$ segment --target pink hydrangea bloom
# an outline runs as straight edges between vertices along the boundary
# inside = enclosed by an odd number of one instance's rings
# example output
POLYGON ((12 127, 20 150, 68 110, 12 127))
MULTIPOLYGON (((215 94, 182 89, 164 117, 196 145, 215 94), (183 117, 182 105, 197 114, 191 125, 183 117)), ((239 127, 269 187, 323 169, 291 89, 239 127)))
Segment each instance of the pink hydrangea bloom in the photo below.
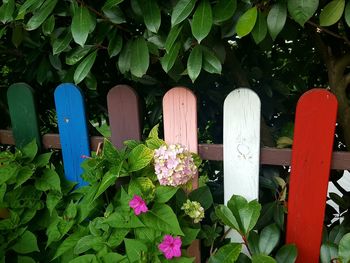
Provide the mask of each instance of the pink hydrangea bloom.
POLYGON ((136 195, 135 194, 131 201, 130 199, 129 205, 134 211, 135 215, 139 215, 148 211, 148 207, 147 207, 145 202, 140 196, 136 195))
POLYGON ((180 257, 181 255, 181 248, 182 242, 180 238, 181 237, 173 237, 170 235, 165 235, 162 242, 158 245, 159 250, 163 253, 166 258, 167 259, 171 259, 174 257, 180 257))
POLYGON ((197 170, 190 152, 183 146, 179 144, 173 144, 168 146, 164 145, 155 151, 154 159, 155 167, 155 172, 159 181, 161 185, 177 186, 185 184, 196 174, 197 170))

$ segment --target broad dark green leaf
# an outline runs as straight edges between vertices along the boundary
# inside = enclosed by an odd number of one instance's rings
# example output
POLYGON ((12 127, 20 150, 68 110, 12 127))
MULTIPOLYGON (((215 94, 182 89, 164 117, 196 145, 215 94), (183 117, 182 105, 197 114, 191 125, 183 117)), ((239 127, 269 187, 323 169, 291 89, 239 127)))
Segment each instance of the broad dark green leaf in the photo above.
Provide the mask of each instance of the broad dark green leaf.
POLYGON ((191 26, 193 36, 197 39, 198 43, 200 43, 209 33, 211 29, 212 25, 212 11, 211 6, 208 0, 202 0, 198 6, 193 16, 193 18, 191 26))
POLYGON ((50 215, 53 213, 54 209, 59 202, 60 202, 62 198, 62 194, 60 192, 54 191, 49 191, 48 195, 47 193, 46 205, 49 211, 50 215))
POLYGON ((27 230, 23 233, 23 234, 17 241, 13 246, 12 248, 15 252, 23 254, 31 253, 32 252, 39 251, 39 249, 37 243, 37 239, 35 235, 31 232, 27 230))
POLYGON ((257 18, 257 7, 254 6, 246 11, 238 20, 236 26, 236 32, 239 37, 242 37, 248 35, 253 29, 255 25, 257 18))
POLYGON ((211 256, 208 262, 209 263, 231 263, 236 262, 237 259, 241 251, 242 247, 242 245, 238 243, 229 243, 231 244, 227 244, 219 248, 219 250, 213 255, 215 256, 211 256))
POLYGON ((200 45, 198 45, 194 47, 189 56, 187 63, 187 68, 188 74, 190 78, 192 81, 193 82, 196 80, 199 75, 202 68, 202 49, 200 45))
POLYGON ((275 259, 272 258, 272 257, 265 255, 260 254, 258 255, 253 255, 252 258, 252 263, 276 263, 275 259))
POLYGON ((120 72, 123 74, 130 70, 131 58, 131 50, 132 40, 129 40, 123 48, 119 56, 117 64, 120 72))
POLYGON ((222 68, 221 62, 220 61, 213 51, 210 50, 210 49, 203 47, 202 46, 203 56, 203 69, 208 72, 214 74, 221 74, 222 68))
POLYGON ((72 39, 72 36, 70 31, 69 31, 61 38, 55 39, 52 45, 53 51, 53 55, 59 54, 60 53, 67 49, 72 39))
POLYGON ((283 28, 285 24, 287 16, 287 7, 285 3, 286 2, 277 2, 277 3, 273 5, 267 17, 267 24, 269 32, 273 40, 274 40, 281 31, 283 28))
POLYGON ((100 183, 97 191, 92 201, 96 200, 99 196, 105 192, 107 188, 114 184, 115 184, 116 180, 120 175, 120 172, 122 167, 122 163, 118 164, 120 165, 114 167, 107 172, 103 177, 100 183))
POLYGON ((37 11, 35 11, 33 15, 29 20, 26 25, 26 29, 29 31, 37 29, 43 22, 47 19, 54 9, 58 1, 59 0, 46 0, 37 11))
POLYGON ((142 252, 147 252, 148 249, 146 245, 142 242, 138 240, 130 239, 124 239, 124 240, 126 251, 127 257, 128 255, 129 262, 142 262, 141 258, 142 254, 142 252))
POLYGON ((79 64, 74 73, 74 80, 75 84, 79 84, 87 75, 90 71, 95 61, 97 55, 97 51, 95 51, 90 54, 79 64))
POLYGON ((123 40, 121 35, 117 32, 116 31, 112 37, 109 42, 108 47, 108 53, 110 57, 111 58, 119 54, 122 48, 123 40))
POLYGON ((142 8, 142 12, 145 24, 148 30, 152 32, 157 33, 159 29, 161 22, 161 14, 156 0, 138 0, 138 2, 141 8, 142 8))
POLYGON ((23 28, 21 24, 18 24, 13 28, 11 40, 15 47, 18 48, 22 42, 24 37, 24 32, 23 28))
POLYGON ((277 245, 279 241, 280 237, 280 232, 278 228, 275 224, 270 224, 272 225, 267 226, 262 230, 260 234, 259 245, 259 249, 260 253, 264 254, 269 255, 272 251, 277 245))
MULTIPOLYGON (((338 248, 336 244, 327 242, 327 243, 322 244, 320 253, 320 257, 321 263, 327 263, 332 262, 333 259, 338 258, 338 248)), ((279 260, 278 263, 280 263, 279 260)), ((287 262, 289 261, 284 261, 287 262)))
POLYGON ((219 23, 227 20, 231 18, 234 14, 236 10, 237 4, 237 0, 219 0, 213 8, 213 19, 214 23, 219 23))
POLYGON ((79 256, 69 261, 69 263, 98 263, 98 261, 96 255, 92 254, 84 254, 86 255, 79 256))
POLYGON ((35 157, 38 151, 38 147, 36 142, 37 141, 33 140, 31 142, 24 146, 21 150, 23 154, 23 157, 27 159, 28 162, 31 162, 35 157))
POLYGON ((329 234, 329 241, 334 243, 338 245, 342 237, 348 232, 348 228, 347 228, 342 225, 338 225, 334 227, 333 227, 329 234))
POLYGON ((15 8, 15 1, 13 0, 8 0, 7 3, 3 2, 3 4, 0 8, 0 21, 5 24, 6 23, 12 21, 13 17, 13 15, 15 8))
POLYGON ((44 1, 45 0, 26 0, 20 7, 18 13, 17 18, 22 18, 23 20, 25 13, 33 12, 32 11, 37 9, 41 6, 44 1))
POLYGON ((19 254, 18 258, 17 263, 36 263, 36 261, 32 258, 28 256, 20 256, 19 254))
POLYGON ((345 20, 348 26, 350 27, 350 2, 347 2, 344 13, 345 20))
POLYGON ((103 9, 109 9, 116 6, 120 3, 124 1, 125 0, 107 0, 103 7, 103 9))
POLYGON ((343 13, 345 5, 345 0, 333 0, 327 4, 323 9, 321 12, 320 17, 320 25, 323 26, 329 26, 334 24, 339 21, 343 13))
POLYGON ((117 24, 121 24, 126 22, 125 16, 120 7, 116 6, 108 8, 103 8, 103 12, 104 14, 112 23, 117 24))
POLYGON ((288 10, 293 19, 302 26, 311 18, 316 11, 318 7, 319 3, 319 0, 288 0, 288 10))
POLYGON ((51 34, 53 32, 55 25, 55 19, 54 15, 51 15, 42 25, 42 30, 43 34, 47 36, 51 34))
POLYGON ((181 47, 181 43, 177 42, 178 43, 175 43, 169 51, 169 52, 164 55, 160 60, 163 70, 167 73, 169 72, 174 65, 175 62, 177 58, 181 47))
POLYGON ((95 23, 93 19, 90 14, 90 12, 86 7, 80 6, 76 11, 73 17, 71 26, 71 30, 74 41, 81 46, 85 46, 84 45, 87 39, 89 33, 94 30, 95 24, 95 23))
POLYGON ((231 210, 227 207, 223 205, 220 205, 216 207, 215 212, 217 217, 227 226, 238 231, 239 231, 239 227, 238 223, 231 210))
POLYGON ((132 172, 140 170, 145 167, 150 163, 153 158, 153 151, 144 145, 142 144, 141 144, 137 146, 130 152, 128 160, 129 164, 129 172, 132 172))
POLYGON ((34 170, 26 166, 22 167, 21 167, 17 175, 16 182, 16 184, 14 188, 15 189, 22 185, 24 183, 29 179, 31 178, 34 173, 34 170))
POLYGON ((87 251, 90 249, 95 249, 93 250, 97 251, 103 248, 104 244, 104 240, 99 236, 88 235, 79 239, 74 248, 74 254, 78 255, 87 251))
POLYGON ((266 15, 263 13, 259 11, 258 13, 258 17, 255 25, 251 33, 256 44, 258 44, 263 40, 265 39, 267 32, 267 22, 266 15))
POLYGON ((157 187, 155 191, 155 198, 154 202, 161 203, 165 203, 169 201, 176 193, 178 189, 177 187, 167 186, 165 186, 161 185, 157 187))
POLYGON ((130 72, 135 76, 140 78, 146 73, 149 66, 149 52, 147 44, 144 38, 140 37, 133 41, 133 42, 131 46, 131 53, 130 72))
POLYGON ((197 229, 186 227, 185 227, 182 229, 185 235, 182 238, 182 246, 186 246, 191 245, 193 241, 197 238, 197 236, 201 229, 197 229))
POLYGON ((171 234, 178 235, 184 235, 180 227, 177 217, 173 211, 168 205, 164 204, 159 204, 159 203, 154 205, 152 209, 151 209, 146 213, 144 213, 139 216, 143 224, 148 227, 159 231, 171 234))
POLYGON ((205 185, 194 190, 188 196, 191 201, 196 201, 200 203, 202 207, 206 210, 210 208, 210 207, 213 203, 213 200, 209 187, 205 185))
POLYGON ((90 52, 93 46, 91 45, 84 45, 86 46, 82 47, 79 46, 69 52, 66 57, 65 62, 68 65, 74 65, 78 62, 90 52))
POLYGON ((57 248, 54 256, 52 259, 53 260, 59 257, 66 252, 71 249, 74 248, 78 241, 86 234, 84 230, 82 229, 78 229, 80 230, 76 231, 67 237, 57 248))
POLYGON ((172 28, 169 33, 164 46, 166 51, 167 52, 169 53, 174 44, 178 37, 182 29, 182 26, 178 25, 177 25, 173 27, 172 28))
POLYGON ((60 180, 59 176, 58 175, 54 170, 50 169, 44 169, 43 173, 42 174, 39 178, 36 179, 35 184, 36 189, 43 191, 53 190, 59 192, 61 191, 60 180))
POLYGON ((339 245, 338 254, 339 252, 339 257, 342 261, 343 262, 349 262, 350 260, 350 233, 349 233, 345 235, 344 235, 342 239, 340 240, 339 245))
POLYGON ((171 17, 171 22, 172 26, 174 26, 180 23, 188 17, 194 8, 195 6, 196 0, 179 0, 173 10, 171 17))

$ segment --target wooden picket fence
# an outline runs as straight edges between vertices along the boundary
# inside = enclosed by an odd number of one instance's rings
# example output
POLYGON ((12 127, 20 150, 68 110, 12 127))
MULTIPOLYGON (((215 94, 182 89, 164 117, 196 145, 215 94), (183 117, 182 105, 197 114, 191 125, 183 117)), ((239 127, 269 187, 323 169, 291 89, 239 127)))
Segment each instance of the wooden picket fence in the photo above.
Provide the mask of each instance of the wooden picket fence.
MULTIPOLYGON (((197 108, 196 97, 188 88, 176 87, 167 92, 163 99, 164 138, 167 143, 180 143, 187 146, 191 152, 197 152, 205 160, 224 160, 224 189, 225 203, 234 194, 239 194, 250 200, 258 198, 259 176, 259 164, 282 165, 291 165, 291 173, 288 206, 286 242, 296 244, 298 248, 298 263, 318 262, 320 249, 328 183, 330 169, 350 170, 350 152, 332 152, 337 109, 336 97, 324 89, 313 89, 304 94, 297 104, 293 150, 260 147, 260 100, 253 91, 243 88, 232 91, 227 97, 224 104, 224 144, 198 144, 197 133, 197 108)), ((90 137, 88 133, 83 93, 74 84, 62 84, 57 87, 54 94, 59 128, 59 134, 47 134, 40 136, 32 89, 24 83, 17 83, 8 88, 8 102, 12 125, 12 130, 0 130, 0 144, 14 144, 22 146, 35 138, 41 147, 62 149, 65 176, 70 180, 76 181, 81 185, 85 185, 80 176, 82 171, 80 165, 83 160, 82 156, 89 156, 91 151, 104 139, 98 136, 90 137)), ((112 143, 120 148, 125 140, 141 138, 141 131, 138 96, 130 86, 118 85, 109 91, 107 98, 112 143)), ((200 262, 199 242, 194 242, 188 252, 196 258, 196 262, 200 262)), ((194 180, 194 186, 198 187, 198 176, 194 180)))

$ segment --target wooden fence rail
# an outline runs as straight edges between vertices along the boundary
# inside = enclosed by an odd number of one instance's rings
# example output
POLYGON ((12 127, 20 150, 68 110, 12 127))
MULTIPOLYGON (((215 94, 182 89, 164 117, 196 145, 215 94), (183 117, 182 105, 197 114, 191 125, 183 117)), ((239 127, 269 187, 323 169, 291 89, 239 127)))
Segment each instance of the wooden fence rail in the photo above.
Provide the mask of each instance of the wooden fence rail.
MULTIPOLYGON (((198 144, 197 135, 197 108, 195 95, 185 87, 176 87, 167 92, 163 99, 163 113, 165 141, 169 143, 180 143, 185 145, 193 152, 198 152, 202 159, 207 160, 224 161, 224 187, 225 203, 232 194, 241 194, 250 200, 258 198, 259 176, 259 164, 291 166, 291 187, 289 192, 287 224, 287 241, 295 243, 299 249, 298 262, 316 262, 319 257, 326 193, 330 168, 342 170, 350 169, 350 152, 332 152, 337 106, 337 102, 334 96, 326 90, 314 89, 304 94, 297 105, 294 139, 293 149, 260 148, 260 100, 255 93, 247 89, 237 89, 227 96, 224 107, 224 144, 198 144)), ((16 144, 21 146, 35 138, 44 149, 62 149, 63 160, 66 177, 71 180, 78 181, 80 186, 85 184, 80 177, 81 170, 80 165, 83 160, 82 155, 89 155, 90 150, 96 150, 98 144, 103 141, 103 137, 95 136, 89 137, 84 106, 84 98, 79 88, 72 84, 60 84, 55 91, 55 100, 59 130, 59 134, 39 135, 36 122, 31 126, 22 115, 29 116, 35 119, 35 99, 33 95, 28 96, 30 103, 25 102, 23 96, 19 102, 15 98, 24 92, 32 94, 30 87, 22 82, 10 86, 8 93, 9 109, 11 113, 12 130, 0 130, 0 144, 11 145, 16 144)), ((130 86, 118 85, 110 90, 107 100, 111 131, 111 141, 115 146, 121 147, 124 140, 141 138, 140 112, 137 94, 130 86)), ((188 253, 196 257, 196 262, 200 262, 199 242, 193 242, 188 253)), ((193 186, 197 187, 199 179, 196 175, 193 186)))

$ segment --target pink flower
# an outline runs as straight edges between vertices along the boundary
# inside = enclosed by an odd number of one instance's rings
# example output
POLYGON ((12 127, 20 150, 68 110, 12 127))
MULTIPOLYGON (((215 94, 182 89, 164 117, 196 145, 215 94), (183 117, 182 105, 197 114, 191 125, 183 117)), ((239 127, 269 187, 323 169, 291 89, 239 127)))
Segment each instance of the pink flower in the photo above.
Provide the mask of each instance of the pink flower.
POLYGON ((129 205, 132 209, 133 208, 135 215, 139 215, 148 211, 148 207, 147 207, 145 202, 140 196, 136 195, 135 194, 131 201, 130 199, 129 205))
POLYGON ((158 247, 161 252, 163 252, 163 253, 166 258, 167 259, 171 259, 174 257, 180 257, 181 255, 181 248, 182 242, 179 236, 174 238, 170 235, 165 235, 163 239, 162 243, 160 243, 158 247))

